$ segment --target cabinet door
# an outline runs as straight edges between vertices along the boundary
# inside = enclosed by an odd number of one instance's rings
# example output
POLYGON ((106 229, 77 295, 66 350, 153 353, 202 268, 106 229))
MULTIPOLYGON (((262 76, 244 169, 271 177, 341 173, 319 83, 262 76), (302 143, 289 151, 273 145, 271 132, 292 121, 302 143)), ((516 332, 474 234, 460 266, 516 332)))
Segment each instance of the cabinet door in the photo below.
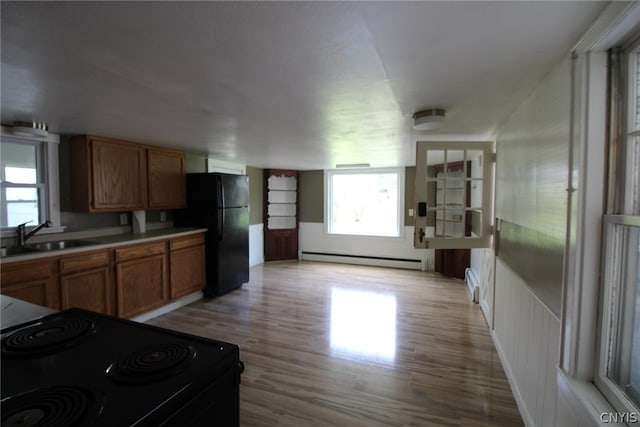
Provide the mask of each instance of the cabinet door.
POLYGON ((60 280, 62 309, 77 307, 109 315, 115 315, 115 291, 110 266, 100 268, 69 275, 61 275, 60 280))
POLYGON ((171 299, 178 298, 203 289, 205 286, 205 249, 204 245, 199 245, 172 251, 170 254, 170 295, 171 299))
POLYGON ((181 208, 186 206, 186 192, 184 158, 184 153, 178 151, 157 149, 148 149, 147 155, 148 157, 148 196, 149 208, 154 209, 166 209, 181 208))
POLYGON ((14 265, 2 265, 1 284, 0 292, 5 295, 35 304, 55 309, 60 309, 60 301, 59 288, 55 268, 55 259, 42 259, 36 261, 28 262, 24 262, 14 265))
POLYGON ((264 236, 264 245, 265 261, 291 259, 296 259, 298 255, 298 209, 297 205, 298 193, 298 172, 290 170, 272 170, 266 169, 264 173, 265 186, 264 197, 264 215, 265 219, 264 236))
POLYGON ((92 196, 91 206, 93 210, 108 210, 127 209, 131 210, 144 209, 147 204, 146 167, 146 150, 142 146, 97 138, 90 140, 91 147, 92 183, 92 196))
POLYGON ((116 264, 117 302, 118 316, 128 318, 163 305, 168 301, 166 269, 166 254, 159 254, 116 264))
POLYGON ((82 308, 109 315, 115 315, 115 285, 113 279, 112 250, 106 249, 64 256, 59 259, 60 284, 61 292, 61 304, 63 309, 74 307, 82 308))

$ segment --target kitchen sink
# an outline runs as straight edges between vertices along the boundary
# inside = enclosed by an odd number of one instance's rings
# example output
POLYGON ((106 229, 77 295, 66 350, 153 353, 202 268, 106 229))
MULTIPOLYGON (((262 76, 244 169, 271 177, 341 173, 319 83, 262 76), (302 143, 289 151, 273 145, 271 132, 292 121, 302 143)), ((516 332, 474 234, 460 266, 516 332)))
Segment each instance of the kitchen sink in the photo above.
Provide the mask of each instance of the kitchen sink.
POLYGON ((29 244, 22 246, 4 247, 0 248, 0 257, 4 257, 28 253, 54 251, 97 244, 99 243, 86 240, 60 240, 62 241, 57 241, 29 244))
POLYGON ((29 244, 25 246, 30 250, 38 252, 41 251, 51 251, 72 248, 97 244, 96 242, 83 240, 62 240, 60 241, 56 241, 39 243, 29 244))

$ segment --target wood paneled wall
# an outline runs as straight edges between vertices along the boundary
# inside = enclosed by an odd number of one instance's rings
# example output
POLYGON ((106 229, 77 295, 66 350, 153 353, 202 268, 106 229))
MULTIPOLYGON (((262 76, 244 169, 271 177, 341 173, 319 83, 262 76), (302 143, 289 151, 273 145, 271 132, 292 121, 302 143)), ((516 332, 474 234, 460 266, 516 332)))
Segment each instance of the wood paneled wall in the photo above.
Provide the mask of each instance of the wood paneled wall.
MULTIPOLYGON (((496 198, 496 216, 529 231, 520 235, 529 236, 543 233, 550 238, 564 243, 567 211, 567 195, 570 110, 570 61, 567 56, 554 68, 534 91, 514 112, 497 133, 496 198)), ((512 254, 503 253, 499 245, 496 259, 493 315, 494 327, 492 334, 525 423, 530 426, 563 426, 562 421, 572 417, 566 405, 557 404, 559 398, 557 369, 559 361, 560 319, 549 307, 550 301, 542 301, 533 281, 526 281, 519 265, 509 265, 509 259, 523 255, 522 247, 536 247, 536 240, 523 238, 504 250, 512 250, 512 254)), ((559 307, 562 275, 548 279, 546 286, 552 286, 558 290, 553 296, 552 306, 559 307)), ((544 259, 528 258, 526 262, 533 273, 549 268, 544 259)), ((563 260, 561 251, 552 261, 562 267, 563 260)))
POLYGON ((493 337, 525 423, 532 426, 555 426, 558 417, 557 398, 557 370, 559 349, 560 321, 532 292, 523 280, 498 258, 496 262, 495 281, 495 307, 493 337))

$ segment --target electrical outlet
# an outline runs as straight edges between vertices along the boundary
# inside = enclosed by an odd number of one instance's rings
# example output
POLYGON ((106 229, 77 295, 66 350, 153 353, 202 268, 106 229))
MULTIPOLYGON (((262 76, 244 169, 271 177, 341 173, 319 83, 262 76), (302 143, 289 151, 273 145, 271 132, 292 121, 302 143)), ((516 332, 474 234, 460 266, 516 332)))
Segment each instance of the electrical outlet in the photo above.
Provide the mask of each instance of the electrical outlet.
POLYGON ((161 211, 160 214, 160 220, 161 222, 165 222, 167 219, 166 213, 165 211, 161 211))
POLYGON ((127 225, 128 223, 128 215, 125 213, 121 213, 120 216, 120 225, 127 225))

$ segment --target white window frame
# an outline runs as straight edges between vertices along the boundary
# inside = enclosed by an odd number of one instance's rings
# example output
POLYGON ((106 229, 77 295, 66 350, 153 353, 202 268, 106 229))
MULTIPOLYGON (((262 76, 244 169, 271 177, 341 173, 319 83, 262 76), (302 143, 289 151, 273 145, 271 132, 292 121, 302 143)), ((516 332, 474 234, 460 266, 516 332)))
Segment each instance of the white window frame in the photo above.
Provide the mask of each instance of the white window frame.
POLYGON ((404 234, 404 209, 405 201, 404 197, 405 187, 405 168, 360 168, 358 169, 340 169, 324 170, 325 180, 324 190, 325 210, 324 214, 325 222, 325 234, 328 236, 349 236, 367 238, 383 238, 396 239, 403 238, 404 234), (333 196, 332 189, 332 177, 338 175, 370 174, 370 175, 384 173, 392 173, 397 174, 398 180, 398 187, 397 216, 398 220, 396 234, 391 236, 387 235, 371 234, 354 234, 336 233, 331 230, 331 217, 333 196))
MULTIPOLYGON (((599 389, 607 399, 620 413, 629 412, 640 414, 640 407, 636 405, 622 392, 614 381, 609 378, 608 372, 612 362, 616 355, 611 347, 617 347, 616 337, 619 333, 619 325, 618 320, 622 311, 622 304, 634 303, 625 298, 628 290, 622 286, 626 278, 622 275, 630 273, 621 269, 620 261, 625 258, 621 251, 624 240, 622 236, 625 227, 640 227, 640 216, 622 215, 607 215, 605 218, 604 251, 610 255, 603 260, 603 280, 601 308, 602 312, 600 331, 599 350, 594 378, 594 382, 599 389)), ((621 346, 628 346, 629 342, 624 342, 621 346)))
MULTIPOLYGON (((0 126, 0 138, 13 142, 38 143, 42 143, 42 149, 41 154, 43 158, 42 162, 44 169, 45 193, 42 198, 45 204, 41 209, 45 216, 43 220, 48 219, 52 222, 53 226, 41 230, 39 234, 55 233, 64 231, 65 227, 61 225, 60 217, 59 168, 59 158, 58 151, 60 139, 58 135, 50 133, 43 137, 15 135, 12 131, 10 127, 0 126)), ((15 237, 15 227, 7 227, 1 229, 1 238, 15 237)), ((26 230, 28 230, 38 225, 29 223, 26 230)))
POLYGON ((623 342, 618 342, 622 320, 620 319, 623 304, 634 304, 624 297, 630 291, 623 286, 628 277, 622 277, 628 267, 621 264, 627 258, 620 252, 625 241, 623 237, 626 227, 640 227, 640 207, 638 201, 640 194, 640 187, 636 181, 640 173, 640 166, 636 162, 637 156, 634 145, 634 139, 640 132, 640 127, 636 122, 638 96, 637 89, 638 85, 637 64, 635 57, 640 51, 640 40, 636 40, 630 48, 622 52, 622 63, 626 65, 624 82, 621 86, 628 96, 626 104, 626 121, 620 132, 620 140, 626 144, 626 157, 622 168, 623 178, 614 189, 615 192, 622 192, 622 210, 625 215, 605 215, 603 219, 603 242, 601 300, 600 299, 601 313, 598 335, 598 352, 595 365, 594 382, 606 398, 618 411, 640 413, 640 405, 629 399, 613 380, 609 378, 609 371, 617 355, 616 351, 626 351, 630 343, 626 341, 632 339, 630 334, 621 338, 623 342), (628 57, 633 57, 634 61, 628 61, 628 57), (635 149, 630 154, 630 148, 635 149))
MULTIPOLYGON (((572 412, 583 421, 590 419, 590 425, 599 425, 606 421, 607 414, 617 414, 618 408, 613 408, 600 389, 596 388, 594 380, 598 367, 597 361, 599 334, 597 323, 601 306, 600 287, 603 235, 603 207, 607 180, 605 159, 607 135, 607 50, 628 40, 640 21, 640 2, 611 2, 572 50, 572 90, 570 167, 568 191, 568 218, 564 273, 561 324, 561 342, 558 378, 559 394, 571 399, 568 403, 576 405, 572 412)), ((633 407, 621 409, 628 415, 633 413, 633 407)))
POLYGON ((494 173, 495 167, 494 150, 495 145, 494 141, 417 141, 416 154, 415 215, 414 247, 421 249, 445 249, 488 248, 492 247, 493 238, 494 173), (455 151, 482 151, 482 213, 481 234, 467 237, 443 237, 431 236, 427 231, 427 216, 420 215, 420 204, 427 203, 428 180, 427 175, 428 154, 429 150, 440 151, 444 150, 455 151))

